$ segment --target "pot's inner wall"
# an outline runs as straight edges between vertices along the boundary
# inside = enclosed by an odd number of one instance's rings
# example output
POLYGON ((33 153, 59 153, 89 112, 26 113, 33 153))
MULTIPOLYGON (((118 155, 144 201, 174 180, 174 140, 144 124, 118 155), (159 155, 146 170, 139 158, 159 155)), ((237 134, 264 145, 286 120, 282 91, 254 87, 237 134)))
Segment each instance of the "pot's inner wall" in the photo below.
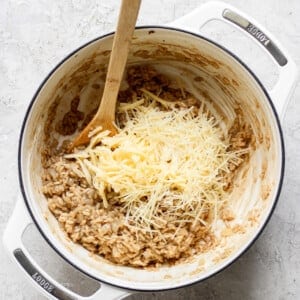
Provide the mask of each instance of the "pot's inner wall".
MULTIPOLYGON (((242 111, 255 136, 255 150, 253 150, 249 161, 240 172, 231 195, 231 207, 236 217, 232 224, 243 228, 230 235, 222 238, 222 243, 212 252, 206 253, 185 264, 151 271, 134 269, 112 265, 99 258, 92 257, 81 247, 68 240, 60 229, 56 220, 48 210, 46 200, 41 191, 41 151, 46 130, 50 137, 59 137, 53 130, 55 124, 69 109, 71 100, 76 96, 80 96, 79 110, 88 113, 97 107, 102 91, 112 40, 110 36, 97 41, 82 49, 70 58, 55 71, 42 88, 36 99, 28 119, 24 138, 22 162, 23 166, 22 172, 29 202, 39 225, 59 251, 72 260, 80 267, 95 276, 125 287, 130 285, 130 281, 135 282, 133 287, 147 289, 160 289, 188 283, 209 275, 243 250, 252 239, 265 221, 274 202, 281 169, 280 142, 276 122, 270 106, 262 90, 251 76, 238 62, 225 52, 207 41, 189 34, 163 29, 137 29, 132 45, 128 65, 137 64, 150 64, 162 73, 178 79, 187 90, 206 103, 225 132, 230 128, 238 111, 242 111), (49 110, 54 102, 57 106, 54 122, 45 126, 49 110)), ((227 224, 221 221, 213 226, 220 238, 227 224)))

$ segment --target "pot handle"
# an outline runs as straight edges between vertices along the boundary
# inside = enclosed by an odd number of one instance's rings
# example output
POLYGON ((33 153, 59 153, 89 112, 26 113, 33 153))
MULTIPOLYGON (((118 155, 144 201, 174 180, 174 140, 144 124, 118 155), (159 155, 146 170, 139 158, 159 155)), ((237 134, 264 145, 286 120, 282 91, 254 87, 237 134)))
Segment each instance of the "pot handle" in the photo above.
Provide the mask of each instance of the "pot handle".
POLYGON ((296 85, 298 72, 297 67, 295 63, 287 51, 278 41, 274 36, 256 21, 229 4, 217 1, 211 1, 202 5, 190 13, 168 24, 170 26, 175 27, 196 33, 199 33, 200 29, 208 22, 212 20, 220 20, 230 24, 244 32, 248 33, 272 58, 279 68, 279 76, 277 82, 273 88, 268 91, 274 104, 278 114, 282 120, 289 98, 296 85))
POLYGON ((34 260, 25 247, 22 241, 22 236, 28 225, 32 223, 32 220, 29 215, 23 200, 20 196, 18 199, 12 215, 9 220, 3 236, 3 243, 13 261, 15 261, 27 276, 26 276, 35 287, 45 296, 50 299, 71 300, 83 300, 106 299, 112 300, 124 298, 130 294, 130 292, 126 290, 117 288, 106 284, 101 283, 101 287, 96 292, 90 296, 84 297, 71 291, 65 287, 43 271, 40 267, 34 260))

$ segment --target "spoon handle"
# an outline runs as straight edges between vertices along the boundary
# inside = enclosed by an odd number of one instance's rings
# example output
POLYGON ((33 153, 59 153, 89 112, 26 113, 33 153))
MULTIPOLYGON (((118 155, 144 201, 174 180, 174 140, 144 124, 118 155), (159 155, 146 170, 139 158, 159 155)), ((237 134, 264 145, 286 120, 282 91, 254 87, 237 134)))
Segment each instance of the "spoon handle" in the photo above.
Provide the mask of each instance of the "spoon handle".
POLYGON ((129 49, 137 18, 141 0, 122 0, 121 9, 119 15, 117 27, 114 38, 109 62, 107 75, 103 94, 100 106, 95 117, 98 119, 103 119, 114 122, 115 116, 115 110, 117 98, 125 67, 127 60, 129 49))

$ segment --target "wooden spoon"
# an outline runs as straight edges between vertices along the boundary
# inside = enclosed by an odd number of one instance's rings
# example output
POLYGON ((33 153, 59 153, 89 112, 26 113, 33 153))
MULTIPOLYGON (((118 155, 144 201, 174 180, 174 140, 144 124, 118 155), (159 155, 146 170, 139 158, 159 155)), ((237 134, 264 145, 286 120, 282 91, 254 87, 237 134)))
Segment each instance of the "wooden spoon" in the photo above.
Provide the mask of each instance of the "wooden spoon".
POLYGON ((97 112, 91 121, 75 139, 71 145, 70 150, 78 146, 88 144, 90 140, 89 133, 97 127, 101 126, 103 130, 109 130, 113 136, 117 133, 115 122, 115 110, 117 98, 126 63, 132 36, 134 31, 140 5, 141 0, 122 0, 121 9, 119 15, 117 28, 114 37, 108 68, 104 89, 100 105, 97 112))

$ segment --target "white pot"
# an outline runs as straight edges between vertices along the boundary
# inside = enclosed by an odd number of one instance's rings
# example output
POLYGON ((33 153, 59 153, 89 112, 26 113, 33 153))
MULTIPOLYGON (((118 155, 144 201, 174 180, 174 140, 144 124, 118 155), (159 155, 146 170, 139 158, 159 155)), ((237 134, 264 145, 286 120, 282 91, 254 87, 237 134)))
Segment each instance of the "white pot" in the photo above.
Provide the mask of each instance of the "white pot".
MULTIPOLYGON (((296 81, 297 71, 295 64, 287 53, 273 36, 254 21, 229 5, 219 2, 210 2, 166 27, 149 26, 136 29, 129 59, 129 64, 145 62, 152 62, 160 71, 169 75, 179 74, 184 83, 202 98, 204 92, 206 100, 213 99, 215 103, 211 108, 216 116, 221 115, 225 116, 222 126, 230 126, 234 113, 233 107, 240 106, 251 124, 257 141, 257 146, 244 170, 238 185, 234 189, 232 197, 232 207, 237 217, 234 222, 245 226, 247 232, 229 237, 213 251, 194 257, 191 261, 173 266, 163 267, 153 270, 146 270, 114 265, 98 257, 90 256, 86 250, 66 239, 57 222, 47 208, 47 202, 41 191, 41 175, 40 150, 47 110, 56 97, 61 97, 60 109, 64 111, 66 102, 76 91, 78 82, 87 83, 98 79, 108 60, 107 50, 111 48, 113 35, 109 34, 94 40, 73 52, 56 67, 43 82, 34 96, 26 115, 21 132, 19 150, 19 173, 22 195, 17 202, 16 207, 4 234, 4 242, 10 255, 17 263, 40 291, 50 298, 57 299, 116 299, 127 295, 134 290, 147 291, 154 291, 177 288, 201 281, 219 272, 234 261, 245 252, 262 231, 272 212, 279 196, 284 170, 284 154, 283 139, 278 116, 282 116, 287 101, 296 81), (198 34, 198 29, 211 19, 219 19, 249 33, 275 61, 279 68, 279 77, 274 89, 268 91, 246 65, 226 49, 198 34), (56 252, 76 268, 101 282, 101 288, 91 297, 82 297, 70 291, 52 278, 39 267, 28 253, 21 240, 25 228, 33 221, 43 236, 56 252), (258 221, 251 225, 247 218, 255 208, 259 212, 258 221), (201 77, 201 83, 194 77, 201 77), (64 84, 68 84, 64 91, 64 84), (77 79, 73 80, 76 73, 77 79)), ((220 223, 215 228, 220 231, 224 225, 220 223)))

